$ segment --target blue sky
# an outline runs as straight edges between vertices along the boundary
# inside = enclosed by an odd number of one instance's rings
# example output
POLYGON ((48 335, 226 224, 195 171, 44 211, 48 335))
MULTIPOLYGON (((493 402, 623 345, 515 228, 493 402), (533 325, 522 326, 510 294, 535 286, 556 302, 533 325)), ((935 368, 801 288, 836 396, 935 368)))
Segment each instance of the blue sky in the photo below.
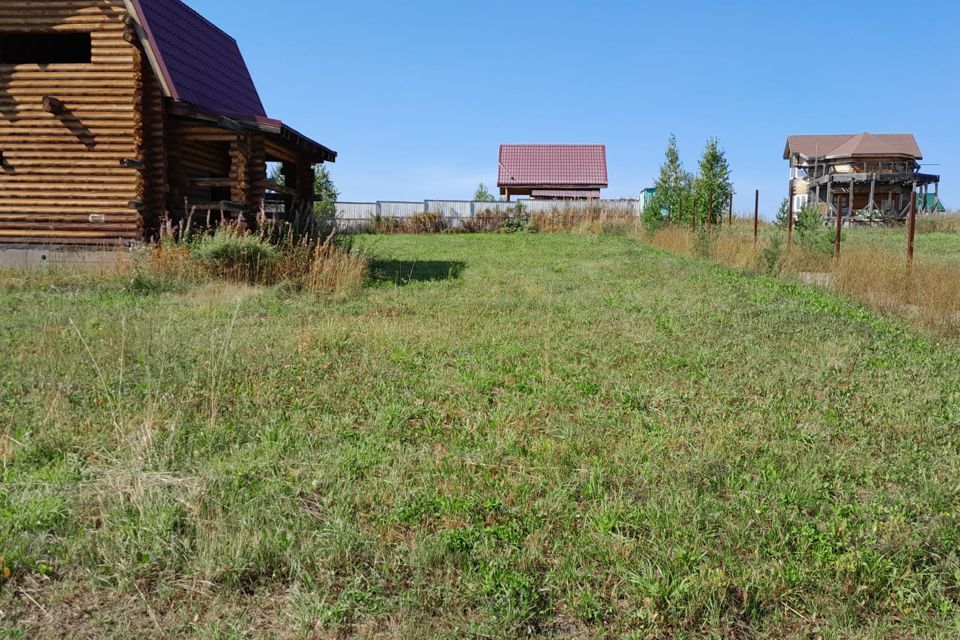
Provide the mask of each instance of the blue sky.
POLYGON ((943 176, 942 197, 949 205, 960 206, 957 68, 960 64, 960 2, 931 0, 918 6, 890 0, 843 0, 812 4, 756 0, 644 2, 640 1, 488 0, 484 2, 352 0, 348 2, 305 0, 187 0, 195 8, 238 39, 269 113, 341 153, 332 170, 343 200, 469 198, 480 181, 495 186, 499 143, 606 143, 610 176, 609 197, 632 196, 653 182, 670 132, 676 133, 686 166, 692 169, 707 137, 718 137, 732 164, 738 210, 752 210, 753 189, 760 188, 764 214, 769 216, 786 193, 787 168, 781 152, 790 133, 915 133, 932 171, 943 176), (805 11, 818 5, 823 13, 805 20, 805 11))

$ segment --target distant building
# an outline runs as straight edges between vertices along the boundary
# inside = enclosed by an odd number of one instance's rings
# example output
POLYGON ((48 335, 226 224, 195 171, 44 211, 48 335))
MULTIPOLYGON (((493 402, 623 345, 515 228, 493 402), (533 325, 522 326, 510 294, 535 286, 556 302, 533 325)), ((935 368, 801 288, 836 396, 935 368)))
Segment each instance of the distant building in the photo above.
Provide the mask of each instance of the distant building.
POLYGON ((537 199, 560 199, 579 200, 600 199, 602 189, 609 187, 605 145, 502 145, 500 149, 498 186, 501 194, 509 200, 514 196, 527 196, 537 199))
POLYGON ((656 194, 656 188, 652 187, 643 190, 640 195, 640 210, 642 213, 653 199, 656 194))
POLYGON ((944 213, 947 211, 947 207, 941 202, 937 194, 931 194, 927 193, 925 200, 922 194, 918 194, 917 204, 918 208, 918 211, 924 211, 932 213, 944 213))
POLYGON ((939 208, 939 176, 921 173, 919 162, 923 156, 914 136, 909 134, 877 134, 863 133, 856 135, 797 135, 788 137, 783 157, 790 162, 790 191, 792 210, 795 214, 810 203, 816 204, 827 217, 851 217, 863 212, 882 215, 885 219, 898 220, 906 217, 913 192, 923 212, 939 208), (935 193, 928 193, 932 184, 935 193))

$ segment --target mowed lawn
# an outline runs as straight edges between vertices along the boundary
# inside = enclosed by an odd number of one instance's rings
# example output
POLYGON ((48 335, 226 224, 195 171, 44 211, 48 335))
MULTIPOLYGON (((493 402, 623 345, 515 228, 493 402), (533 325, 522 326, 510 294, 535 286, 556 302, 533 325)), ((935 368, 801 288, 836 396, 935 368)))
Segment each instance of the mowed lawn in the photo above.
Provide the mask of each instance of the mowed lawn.
POLYGON ((0 588, 0 638, 55 638, 954 638, 960 631, 960 350, 825 293, 666 254, 627 237, 521 234, 507 235, 362 237, 356 244, 375 258, 375 281, 349 297, 312 297, 281 287, 257 289, 234 285, 177 286, 142 278, 90 283, 6 281, 0 297, 0 551, 9 574, 0 588))

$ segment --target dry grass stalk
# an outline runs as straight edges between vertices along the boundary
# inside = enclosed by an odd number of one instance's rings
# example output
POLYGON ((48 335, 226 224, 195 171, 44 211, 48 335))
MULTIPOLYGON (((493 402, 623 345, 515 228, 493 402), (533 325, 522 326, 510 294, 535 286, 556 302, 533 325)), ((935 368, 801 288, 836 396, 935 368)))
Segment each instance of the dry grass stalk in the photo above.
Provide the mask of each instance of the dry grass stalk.
POLYGON ((329 293, 338 292, 343 293, 355 291, 361 287, 366 277, 369 266, 367 259, 363 256, 340 248, 334 242, 334 235, 331 235, 322 245, 318 245, 314 251, 306 285, 307 290, 316 293, 329 293))

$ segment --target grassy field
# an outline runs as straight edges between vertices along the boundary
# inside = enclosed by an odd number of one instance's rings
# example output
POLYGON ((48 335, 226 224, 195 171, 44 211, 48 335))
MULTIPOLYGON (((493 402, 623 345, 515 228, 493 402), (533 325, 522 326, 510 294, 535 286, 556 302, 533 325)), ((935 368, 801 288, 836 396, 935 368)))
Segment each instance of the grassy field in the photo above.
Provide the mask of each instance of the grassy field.
POLYGON ((960 354, 957 342, 926 337, 823 291, 737 273, 695 258, 677 257, 627 237, 521 233, 462 236, 370 236, 358 241, 373 259, 374 280, 359 293, 341 298, 235 285, 179 285, 135 277, 86 284, 74 279, 6 280, 0 296, 0 638, 623 638, 953 638, 960 635, 960 354))

